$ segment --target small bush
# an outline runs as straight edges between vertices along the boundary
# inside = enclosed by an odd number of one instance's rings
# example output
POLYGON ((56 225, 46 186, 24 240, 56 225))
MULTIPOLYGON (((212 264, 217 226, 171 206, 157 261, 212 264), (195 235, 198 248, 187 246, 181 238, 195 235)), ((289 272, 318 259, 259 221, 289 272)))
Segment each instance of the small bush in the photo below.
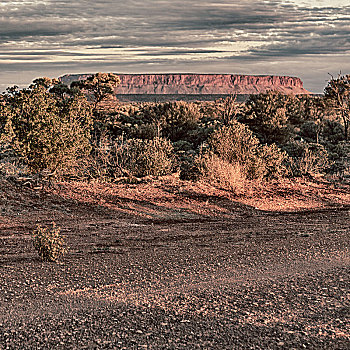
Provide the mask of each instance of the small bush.
POLYGON ((27 175, 29 172, 28 168, 25 163, 20 161, 9 144, 0 144, 0 177, 8 178, 9 177, 16 177, 20 176, 27 175))
POLYGON ((37 227, 34 231, 32 235, 33 243, 34 247, 37 251, 40 257, 44 261, 58 261, 59 257, 63 255, 65 251, 64 246, 64 241, 63 237, 60 232, 60 228, 56 226, 53 222, 51 227, 43 227, 39 225, 37 227))
POLYGON ((248 127, 238 122, 235 121, 230 124, 222 127, 214 131, 214 132, 210 137, 208 141, 211 151, 224 161, 233 165, 238 164, 247 178, 252 179, 262 178, 263 174, 262 163, 257 154, 257 150, 259 146, 259 141, 248 127))
POLYGON ((194 181, 198 181, 203 176, 202 171, 200 166, 198 162, 191 160, 193 161, 182 162, 181 164, 179 176, 180 180, 194 181))
POLYGON ((299 162, 299 166, 302 174, 309 174, 313 175, 323 173, 329 164, 328 155, 327 150, 322 145, 311 143, 306 146, 304 150, 303 155, 299 162))
POLYGON ((236 121, 232 121, 229 125, 221 127, 214 132, 208 140, 211 151, 224 161, 228 162, 235 167, 239 167, 240 171, 248 180, 267 178, 279 178, 286 175, 288 171, 286 166, 287 154, 279 149, 275 144, 269 145, 261 145, 258 140, 247 126, 236 121))

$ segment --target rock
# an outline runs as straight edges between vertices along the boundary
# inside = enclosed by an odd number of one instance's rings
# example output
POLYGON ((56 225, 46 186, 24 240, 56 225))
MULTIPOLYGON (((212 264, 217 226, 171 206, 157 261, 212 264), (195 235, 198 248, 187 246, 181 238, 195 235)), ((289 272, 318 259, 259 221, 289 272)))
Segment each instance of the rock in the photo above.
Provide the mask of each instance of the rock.
MULTIPOLYGON (((173 74, 117 74, 121 80, 120 84, 115 90, 116 94, 201 94, 257 94, 270 90, 274 90, 290 94, 309 94, 309 92, 303 88, 303 83, 300 78, 285 76, 259 75, 253 76, 249 75, 227 74, 184 74, 177 73, 173 74)), ((87 74, 68 74, 58 78, 64 83, 69 85, 72 81, 85 79, 90 76, 87 74)))

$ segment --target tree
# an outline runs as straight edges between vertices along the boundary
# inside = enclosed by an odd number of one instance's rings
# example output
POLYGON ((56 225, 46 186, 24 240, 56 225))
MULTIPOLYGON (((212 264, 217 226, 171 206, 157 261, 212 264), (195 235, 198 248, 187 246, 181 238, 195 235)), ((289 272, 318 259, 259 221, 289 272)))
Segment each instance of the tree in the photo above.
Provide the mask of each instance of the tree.
POLYGON ((320 135, 323 129, 324 125, 324 119, 326 111, 326 105, 325 101, 323 97, 313 96, 305 95, 307 96, 302 97, 304 108, 305 121, 300 127, 306 129, 311 127, 315 136, 315 140, 318 145, 320 141, 320 135))
POLYGON ((30 88, 33 88, 41 86, 47 89, 59 82, 55 79, 53 79, 46 77, 41 77, 36 79, 35 79, 30 86, 30 88))
POLYGON ((254 132, 261 142, 270 144, 275 143, 284 143, 290 136, 290 127, 288 121, 289 118, 288 109, 289 96, 283 95, 282 93, 274 91, 268 91, 268 92, 250 96, 246 103, 246 111, 239 121, 248 125, 250 129, 254 132))
POLYGON ((218 115, 218 116, 222 121, 224 125, 227 125, 236 118, 237 114, 238 114, 239 108, 238 104, 236 102, 236 95, 235 95, 230 94, 226 99, 218 101, 216 104, 216 108, 218 115))
POLYGON ((327 100, 337 113, 340 117, 343 123, 344 127, 344 137, 347 141, 349 136, 350 114, 350 75, 343 75, 339 74, 335 79, 332 75, 330 80, 324 90, 325 99, 327 100))
POLYGON ((47 78, 38 78, 29 87, 21 90, 17 88, 10 88, 7 93, 3 95, 0 113, 0 132, 5 133, 10 136, 0 141, 8 143, 19 157, 28 164, 30 170, 34 172, 46 169, 54 172, 58 170, 64 171, 74 164, 77 158, 87 156, 91 151, 90 140, 92 121, 91 109, 83 94, 75 94, 67 98, 62 102, 53 94, 47 91, 52 84, 47 78))
POLYGON ((85 80, 75 81, 70 84, 71 88, 77 87, 81 89, 89 94, 92 100, 93 104, 93 111, 96 112, 99 105, 103 102, 113 97, 114 95, 114 89, 118 86, 120 82, 120 78, 116 75, 112 73, 97 73, 90 76, 85 80))

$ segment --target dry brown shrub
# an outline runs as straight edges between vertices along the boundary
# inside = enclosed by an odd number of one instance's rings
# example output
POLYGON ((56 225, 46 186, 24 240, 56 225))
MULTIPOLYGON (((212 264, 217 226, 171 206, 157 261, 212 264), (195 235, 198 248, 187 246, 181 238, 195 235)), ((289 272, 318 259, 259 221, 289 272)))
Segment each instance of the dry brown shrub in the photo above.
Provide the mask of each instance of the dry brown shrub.
POLYGON ((240 194, 244 191, 247 184, 247 179, 243 167, 237 162, 231 163, 223 159, 212 153, 207 153, 200 157, 198 161, 203 175, 203 179, 224 189, 230 190, 236 194, 240 194))

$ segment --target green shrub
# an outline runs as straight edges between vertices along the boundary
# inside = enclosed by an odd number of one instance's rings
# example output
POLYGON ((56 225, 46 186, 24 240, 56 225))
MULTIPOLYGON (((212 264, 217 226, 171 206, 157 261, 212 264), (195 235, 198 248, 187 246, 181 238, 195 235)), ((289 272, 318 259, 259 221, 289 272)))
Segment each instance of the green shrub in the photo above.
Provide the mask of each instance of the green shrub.
POLYGON ((276 91, 268 91, 268 92, 250 96, 246 103, 246 110, 239 120, 243 123, 248 125, 261 142, 265 144, 279 143, 280 144, 285 142, 291 136, 291 132, 289 124, 289 118, 296 113, 295 108, 294 98, 276 91))
POLYGON ((286 175, 287 171, 286 162, 287 154, 279 149, 275 144, 269 145, 261 145, 258 140, 247 126, 236 121, 232 121, 228 126, 223 126, 215 131, 208 140, 211 151, 223 160, 234 165, 238 164, 241 171, 247 179, 276 178, 286 175))
POLYGON ((179 177, 181 180, 196 181, 200 180, 203 176, 204 171, 201 169, 200 162, 199 163, 197 158, 196 160, 191 159, 186 161, 181 162, 180 169, 179 177))
POLYGON ((34 247, 37 251, 40 257, 44 261, 56 261, 65 253, 64 242, 63 236, 61 235, 59 226, 58 228, 54 222, 51 227, 43 227, 39 225, 37 227, 32 234, 33 243, 34 247))
POLYGON ((196 104, 179 101, 174 102, 158 103, 154 104, 148 103, 143 105, 137 110, 127 115, 123 114, 121 119, 125 126, 129 124, 128 128, 122 128, 126 131, 128 136, 132 138, 145 138, 164 137, 169 139, 174 142, 181 140, 186 140, 188 132, 197 128, 197 124, 200 118, 200 112, 199 108, 196 104))
POLYGON ((329 171, 334 174, 337 174, 341 176, 348 175, 350 172, 350 141, 342 141, 335 145, 331 144, 327 144, 327 149, 329 153, 330 164, 329 171))
POLYGON ((320 144, 294 141, 287 144, 284 148, 290 156, 291 164, 291 168, 294 176, 307 175, 314 175, 323 173, 328 167, 330 165, 328 152, 324 146, 320 144))
POLYGON ((90 152, 90 137, 92 126, 92 119, 91 110, 84 96, 77 94, 67 97, 63 100, 59 100, 42 85, 32 85, 27 89, 13 92, 4 97, 3 112, 0 129, 8 130, 7 133, 10 137, 6 141, 16 153, 18 157, 26 163, 32 172, 37 172, 43 170, 64 173, 73 165, 78 158, 86 157, 90 152))
POLYGON ((117 167, 115 171, 120 171, 122 170, 132 176, 141 177, 150 175, 155 176, 171 174, 174 166, 173 148, 169 140, 157 137, 151 140, 131 139, 125 141, 121 140, 117 141, 115 145, 115 154, 117 167))
POLYGON ((165 124, 163 130, 163 136, 167 137, 172 141, 185 140, 188 132, 196 128, 198 121, 200 118, 200 112, 197 104, 180 101, 175 102, 165 103, 163 107, 163 114, 165 118, 165 124))
POLYGON ((339 121, 330 119, 327 119, 323 120, 323 127, 322 134, 323 138, 326 142, 330 142, 331 144, 335 144, 343 141, 344 139, 344 128, 339 121))

